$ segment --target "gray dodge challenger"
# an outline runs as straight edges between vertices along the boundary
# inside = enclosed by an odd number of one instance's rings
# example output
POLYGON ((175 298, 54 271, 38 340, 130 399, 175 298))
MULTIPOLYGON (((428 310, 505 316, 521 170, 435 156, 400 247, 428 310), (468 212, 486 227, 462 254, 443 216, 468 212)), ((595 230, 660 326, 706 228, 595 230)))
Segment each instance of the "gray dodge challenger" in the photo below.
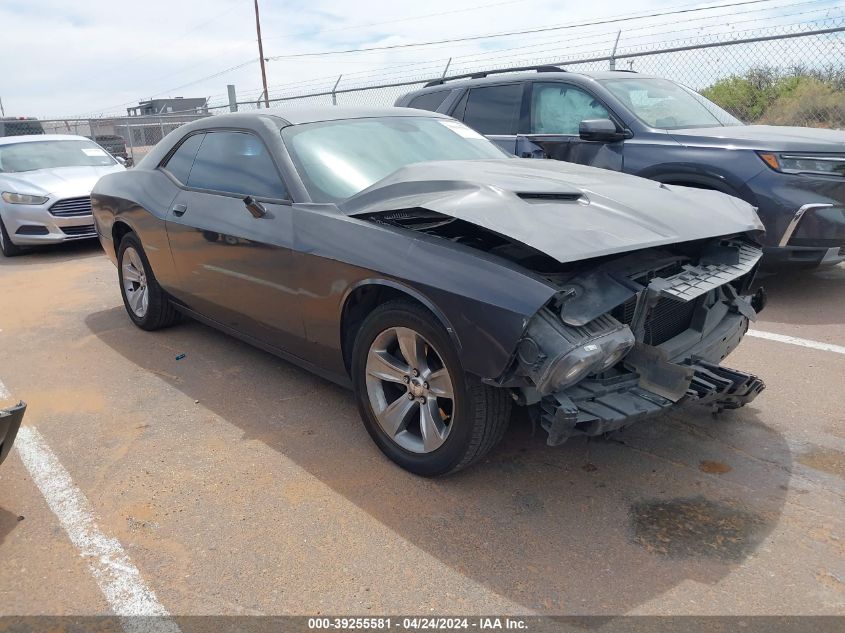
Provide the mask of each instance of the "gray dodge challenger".
POLYGON ((738 344, 764 302, 764 294, 749 290, 760 258, 761 223, 751 205, 722 193, 674 186, 585 166, 511 157, 470 128, 446 116, 412 109, 355 110, 335 107, 302 111, 272 110, 215 116, 192 122, 171 133, 132 170, 104 176, 93 189, 92 204, 99 240, 117 267, 119 286, 129 318, 142 329, 155 331, 188 315, 352 389, 364 424, 380 450, 402 467, 421 476, 443 475, 475 463, 503 436, 513 405, 528 407, 554 446, 575 435, 599 435, 671 409, 697 403, 730 410, 751 401, 764 387, 760 378, 719 365, 738 344))

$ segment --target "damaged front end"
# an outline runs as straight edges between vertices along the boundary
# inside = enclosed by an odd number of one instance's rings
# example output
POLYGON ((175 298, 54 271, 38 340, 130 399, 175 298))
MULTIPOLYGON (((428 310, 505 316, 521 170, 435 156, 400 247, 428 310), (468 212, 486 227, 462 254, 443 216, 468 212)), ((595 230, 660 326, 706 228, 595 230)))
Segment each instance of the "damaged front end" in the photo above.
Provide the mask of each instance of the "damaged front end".
POLYGON ((538 405, 540 424, 548 433, 548 444, 556 445, 575 435, 598 435, 616 430, 643 418, 692 403, 709 404, 719 409, 734 409, 752 401, 765 387, 756 376, 719 366, 720 362, 735 348, 766 301, 761 290, 750 296, 750 285, 763 251, 740 235, 667 249, 650 249, 600 263, 589 269, 546 275, 561 291, 530 320, 517 349, 514 378, 525 382, 517 390, 521 404, 538 405))

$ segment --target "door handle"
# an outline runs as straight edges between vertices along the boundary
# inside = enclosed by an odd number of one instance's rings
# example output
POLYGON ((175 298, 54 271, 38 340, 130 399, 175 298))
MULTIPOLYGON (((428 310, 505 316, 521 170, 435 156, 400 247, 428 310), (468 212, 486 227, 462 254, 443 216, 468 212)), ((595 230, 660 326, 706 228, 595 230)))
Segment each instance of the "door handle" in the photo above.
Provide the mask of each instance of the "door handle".
POLYGON ((183 204, 178 204, 173 206, 172 212, 175 216, 179 217, 183 216, 187 209, 187 205, 183 204))

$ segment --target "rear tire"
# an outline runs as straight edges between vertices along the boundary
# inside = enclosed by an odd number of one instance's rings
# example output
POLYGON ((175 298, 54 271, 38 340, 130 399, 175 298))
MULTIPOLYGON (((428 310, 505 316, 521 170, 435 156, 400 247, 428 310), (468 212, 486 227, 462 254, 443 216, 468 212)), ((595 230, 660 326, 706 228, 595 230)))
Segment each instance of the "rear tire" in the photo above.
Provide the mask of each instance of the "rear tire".
POLYGON ((382 452, 401 467, 417 475, 432 477, 453 473, 478 461, 502 438, 507 427, 512 400, 506 390, 490 387, 464 372, 451 339, 437 319, 421 306, 405 301, 391 301, 378 307, 365 319, 355 338, 352 361, 352 378, 359 411, 367 430, 382 452))
POLYGON ((12 243, 8 233, 1 219, 0 220, 0 252, 6 257, 13 257, 19 255, 23 252, 22 248, 12 243))
POLYGON ((131 320, 140 328, 150 331, 170 326, 178 322, 180 315, 157 282, 137 235, 130 232, 123 236, 118 247, 118 274, 121 293, 126 310, 131 320))

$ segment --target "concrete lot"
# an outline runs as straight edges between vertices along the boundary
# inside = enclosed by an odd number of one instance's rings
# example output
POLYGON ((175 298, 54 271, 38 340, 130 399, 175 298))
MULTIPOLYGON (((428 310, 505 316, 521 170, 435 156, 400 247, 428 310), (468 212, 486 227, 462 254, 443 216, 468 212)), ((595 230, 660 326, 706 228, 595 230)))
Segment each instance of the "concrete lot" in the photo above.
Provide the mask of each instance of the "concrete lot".
MULTIPOLYGON (((381 456, 362 427, 348 392, 193 321, 155 334, 135 329, 123 311, 114 269, 95 244, 50 249, 0 261, 0 381, 30 405, 24 424, 37 430, 89 502, 101 532, 116 539, 170 614, 561 614, 845 614, 845 354, 748 336, 727 364, 763 376, 769 387, 749 408, 714 419, 703 409, 636 425, 605 440, 575 440, 553 449, 523 421, 515 419, 503 443, 481 465, 447 479, 429 481, 405 473, 381 456)), ((109 601, 15 450, 0 471, 0 614, 109 614, 109 601)), ((764 280, 771 302, 754 329, 845 346, 845 267, 818 272, 764 280)))

